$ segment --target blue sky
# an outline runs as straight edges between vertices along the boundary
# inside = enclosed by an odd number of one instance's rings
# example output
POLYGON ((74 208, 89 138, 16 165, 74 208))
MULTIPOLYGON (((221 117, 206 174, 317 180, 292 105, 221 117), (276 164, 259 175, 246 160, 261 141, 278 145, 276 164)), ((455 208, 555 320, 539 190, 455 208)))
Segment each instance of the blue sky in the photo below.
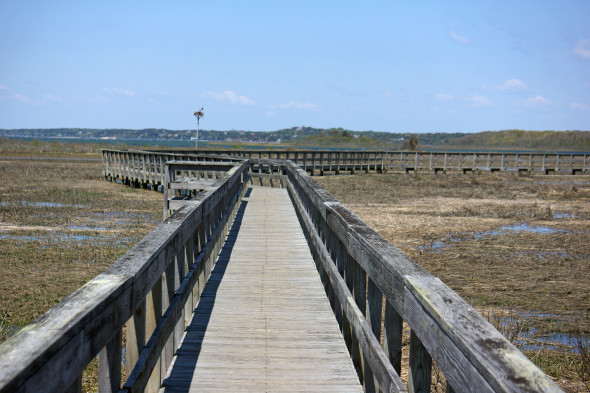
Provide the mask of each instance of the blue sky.
POLYGON ((55 127, 195 129, 194 111, 204 106, 201 128, 223 130, 236 129, 265 131, 304 125, 321 128, 342 127, 349 129, 400 132, 471 132, 514 128, 544 130, 590 130, 590 1, 491 1, 485 2, 303 1, 165 1, 0 1, 0 128, 51 128, 55 127))

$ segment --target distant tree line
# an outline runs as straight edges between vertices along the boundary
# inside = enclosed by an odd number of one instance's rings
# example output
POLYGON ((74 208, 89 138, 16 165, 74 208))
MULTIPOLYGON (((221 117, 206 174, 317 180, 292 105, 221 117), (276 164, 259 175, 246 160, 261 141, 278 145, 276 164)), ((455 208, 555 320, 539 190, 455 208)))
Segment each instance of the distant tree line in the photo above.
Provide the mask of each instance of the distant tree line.
POLYGON ((583 150, 590 150, 590 131, 529 131, 514 129, 513 130, 493 131, 488 131, 472 134, 465 135, 452 141, 451 145, 461 146, 484 147, 503 147, 542 150, 563 149, 563 148, 583 150))
MULTIPOLYGON (((323 129, 303 126, 270 131, 256 131, 234 130, 223 131, 213 130, 200 130, 199 139, 207 141, 247 142, 271 143, 301 141, 309 137, 338 133, 342 136, 348 138, 358 138, 363 137, 385 142, 402 145, 412 137, 413 133, 397 133, 370 131, 355 131, 338 128, 323 129)), ((50 128, 46 129, 0 129, 0 136, 43 137, 107 138, 142 139, 157 139, 190 140, 195 134, 195 130, 172 130, 151 128, 138 130, 128 129, 101 129, 79 128, 50 128)), ((422 133, 419 141, 423 145, 441 145, 468 134, 461 133, 422 133)))
MULTIPOLYGON (((311 146, 326 143, 333 145, 371 145, 415 149, 421 146, 494 147, 537 149, 590 149, 590 131, 528 131, 520 130, 488 131, 476 133, 401 133, 370 131, 356 131, 339 128, 324 129, 302 126, 270 131, 256 131, 234 130, 223 131, 213 130, 200 130, 199 138, 204 141, 225 142, 290 143, 300 146, 311 146)), ((195 136, 195 130, 172 130, 151 128, 138 130, 126 129, 55 128, 48 129, 0 129, 0 137, 60 137, 93 138, 144 139, 189 140, 195 136)))

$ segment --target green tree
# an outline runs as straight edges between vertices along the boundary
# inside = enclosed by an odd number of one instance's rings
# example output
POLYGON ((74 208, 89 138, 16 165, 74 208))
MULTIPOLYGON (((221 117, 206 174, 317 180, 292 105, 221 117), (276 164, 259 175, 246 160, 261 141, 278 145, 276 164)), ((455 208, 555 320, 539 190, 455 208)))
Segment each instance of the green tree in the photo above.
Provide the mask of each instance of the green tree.
POLYGON ((417 139, 416 135, 411 135, 410 139, 406 142, 405 143, 404 148, 407 149, 412 150, 416 150, 419 144, 418 137, 417 139))

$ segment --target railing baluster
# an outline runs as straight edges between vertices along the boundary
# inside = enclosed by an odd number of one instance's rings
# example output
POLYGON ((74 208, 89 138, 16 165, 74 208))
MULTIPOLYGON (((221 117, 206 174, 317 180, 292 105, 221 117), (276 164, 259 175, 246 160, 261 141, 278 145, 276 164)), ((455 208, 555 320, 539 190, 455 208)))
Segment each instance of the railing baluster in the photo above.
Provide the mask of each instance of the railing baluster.
MULTIPOLYGON (((367 321, 371 327, 374 336, 379 339, 381 336, 382 303, 383 295, 377 286, 371 278, 368 278, 367 297, 367 321)), ((373 373, 368 366, 365 369, 365 391, 379 391, 379 386, 377 380, 372 377, 373 373)))
POLYGON ((399 314, 388 301, 385 302, 384 325, 384 330, 383 347, 385 352, 389 358, 391 363, 399 376, 401 373, 402 345, 402 340, 403 320, 399 314))
POLYGON ((105 347, 101 351, 99 355, 98 391, 100 393, 115 393, 119 391, 121 384, 121 371, 122 349, 121 351, 122 335, 121 330, 118 330, 105 347))
POLYGON ((408 389, 410 393, 423 393, 430 392, 431 380, 431 373, 432 361, 430 355, 420 340, 413 331, 411 331, 410 338, 409 370, 408 377, 408 389))
POLYGON ((132 316, 127 323, 126 330, 126 339, 125 362, 126 375, 130 375, 137 362, 140 353, 146 342, 146 301, 145 299, 134 312, 132 316))

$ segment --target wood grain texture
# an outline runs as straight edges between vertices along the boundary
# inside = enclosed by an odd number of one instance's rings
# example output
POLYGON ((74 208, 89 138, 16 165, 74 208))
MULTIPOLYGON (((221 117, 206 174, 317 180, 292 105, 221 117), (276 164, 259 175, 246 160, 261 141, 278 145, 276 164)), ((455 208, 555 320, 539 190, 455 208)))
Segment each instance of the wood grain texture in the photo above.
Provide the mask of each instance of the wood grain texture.
POLYGON ((362 390, 338 327, 326 298, 307 244, 285 189, 254 188, 244 202, 243 216, 238 215, 202 294, 181 346, 177 352, 168 376, 164 382, 164 392, 212 391, 357 391, 362 390), (236 234, 235 225, 240 229, 236 234))

